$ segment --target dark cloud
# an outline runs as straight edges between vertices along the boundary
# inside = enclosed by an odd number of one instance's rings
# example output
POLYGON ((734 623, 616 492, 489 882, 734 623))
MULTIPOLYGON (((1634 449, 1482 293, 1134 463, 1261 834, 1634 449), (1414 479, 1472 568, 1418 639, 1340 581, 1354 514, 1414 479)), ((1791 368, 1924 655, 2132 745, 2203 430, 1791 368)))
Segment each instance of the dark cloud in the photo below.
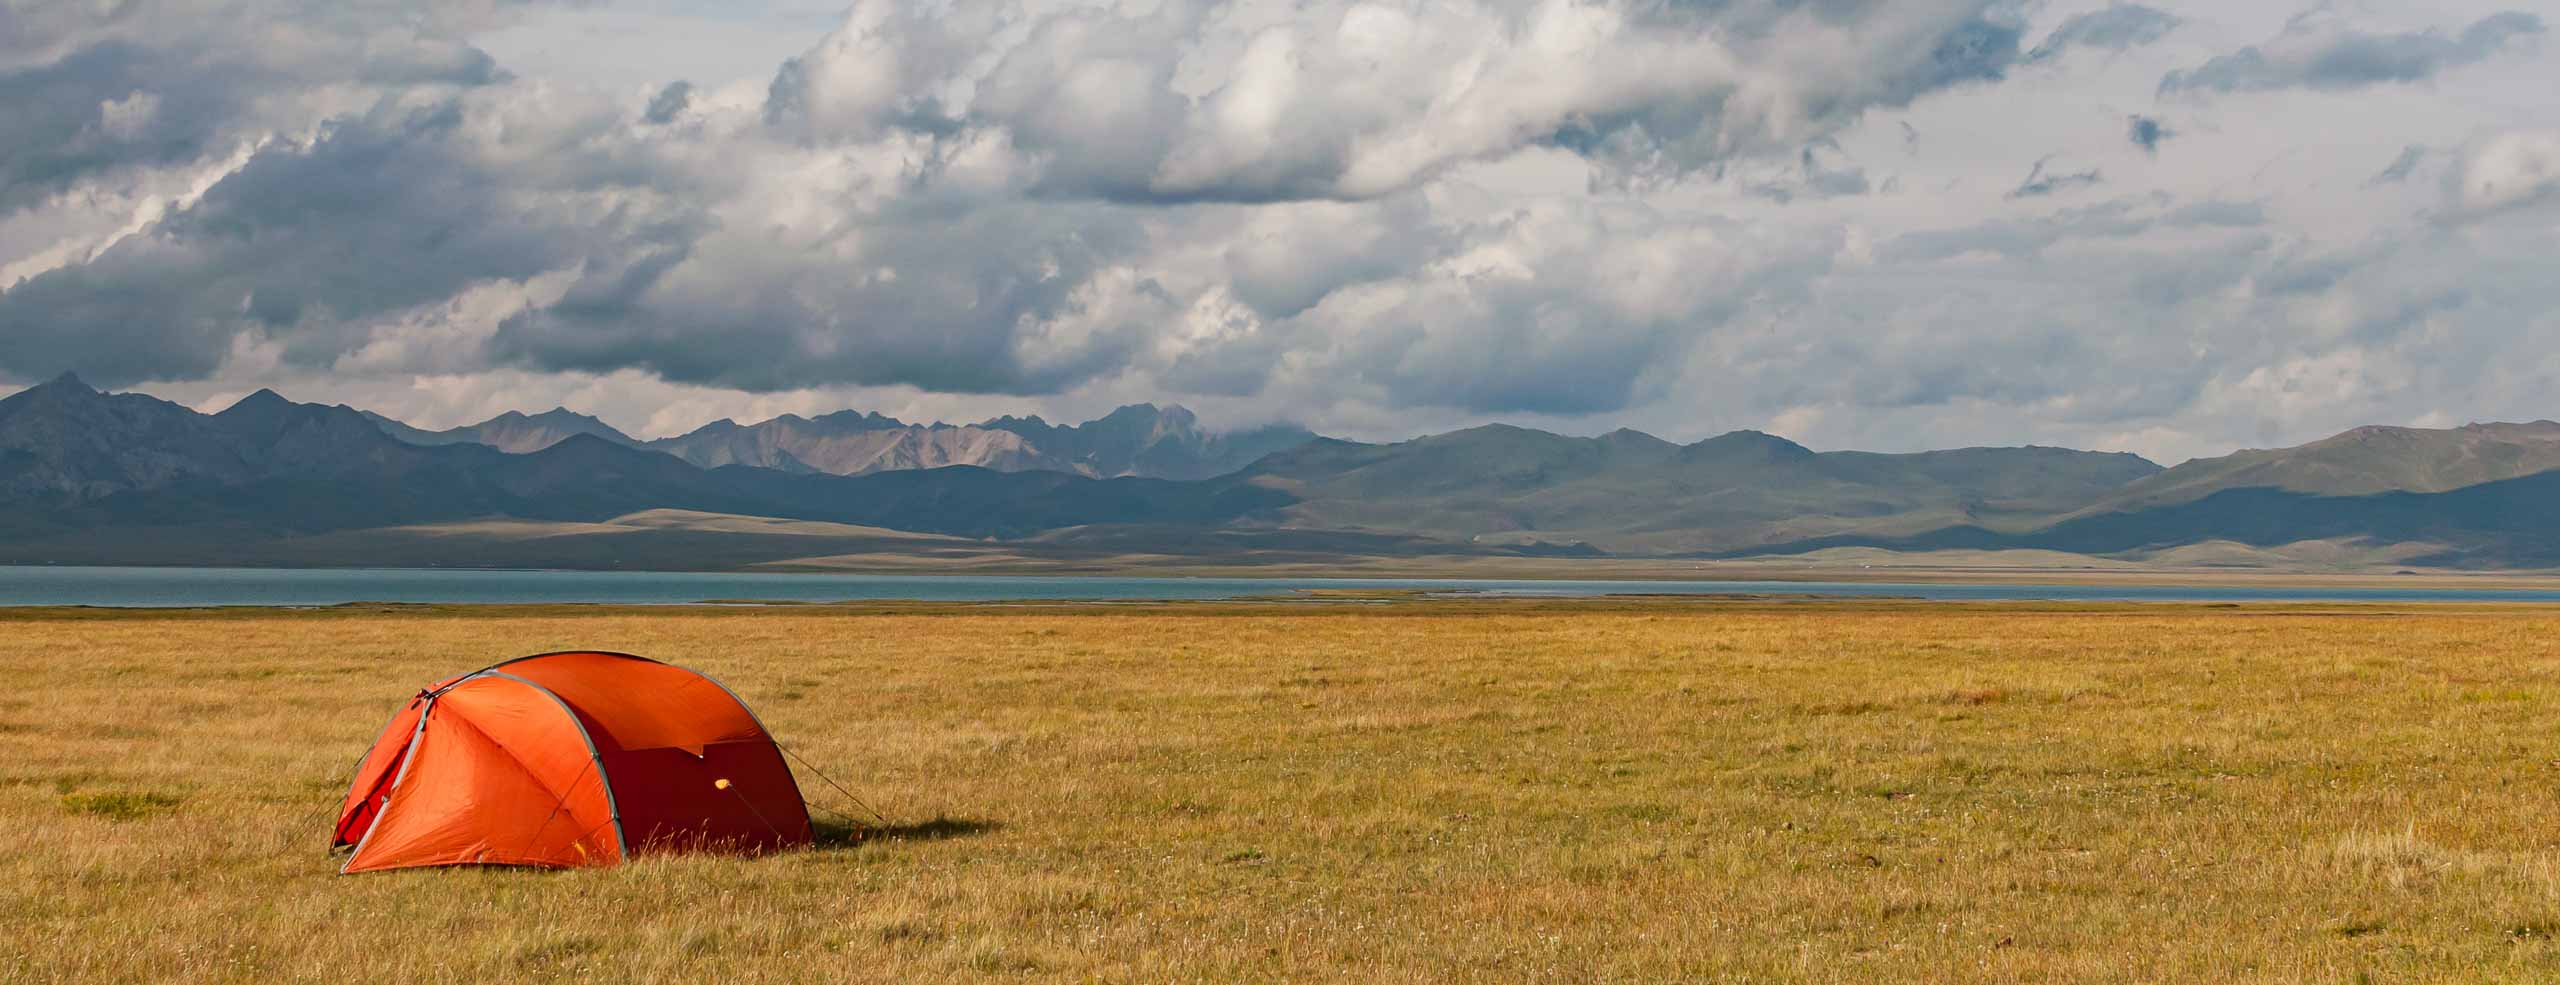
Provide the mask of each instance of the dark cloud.
MULTIPOLYGON (((279 91, 310 82, 302 66, 270 64, 223 54, 159 50, 119 40, 72 49, 57 60, 0 74, 0 180, 0 208, 22 207, 101 173, 126 168, 185 164, 229 152, 276 121, 262 117, 262 105, 279 91)), ((357 83, 479 85, 496 78, 494 63, 474 49, 439 46, 431 50, 393 49, 366 69, 357 83)))
POLYGON ((2035 162, 2028 176, 2006 196, 2012 200, 2025 198, 2044 197, 2068 190, 2096 185, 2104 181, 2101 172, 2095 168, 2074 172, 2055 172, 2047 169, 2054 157, 2048 156, 2035 162))
POLYGON ((242 338, 273 340, 289 362, 324 367, 361 341, 370 318, 446 299, 480 279, 525 277, 645 238, 647 232, 621 220, 583 227, 543 209, 540 188, 490 167, 461 133, 465 109, 447 100, 422 107, 387 106, 368 116, 337 121, 309 146, 281 144, 260 152, 185 209, 88 261, 38 274, 0 295, 0 365, 37 373, 74 369, 104 384, 201 376, 216 367, 242 338))
POLYGON ((74 51, 57 61, 0 75, 0 143, 0 208, 23 206, 63 190, 85 176, 113 167, 190 162, 204 156, 225 123, 239 114, 256 92, 239 67, 172 64, 157 53, 129 44, 105 44, 74 51))
POLYGON ((407 31, 387 31, 368 23, 365 3, 277 13, 292 29, 266 33, 271 24, 219 6, 128 1, 114 4, 10 5, 0 13, 0 50, 20 56, 0 61, 0 134, 0 210, 25 207, 94 178, 134 169, 182 166, 225 156, 278 130, 292 130, 317 122, 298 103, 311 90, 486 86, 502 75, 488 55, 451 37, 424 33, 417 22, 436 18, 411 12, 407 31))
POLYGON ((2137 114, 2128 117, 2128 138, 2133 144, 2142 148, 2147 154, 2156 153, 2160 142, 2175 136, 2176 132, 2168 128, 2157 118, 2137 114))
POLYGON ((763 106, 763 119, 769 125, 781 125, 805 119, 810 98, 810 83, 807 64, 803 57, 793 57, 783 61, 768 84, 766 97, 763 106))
POLYGON ((2119 3, 2100 10, 2070 17, 2034 47, 2025 60, 2031 63, 2056 59, 2075 47, 2119 51, 2155 42, 2182 23, 2180 19, 2161 10, 2139 4, 2119 3))
POLYGON ((1902 106, 1917 96, 1959 84, 1998 80, 2020 57, 2021 26, 2001 16, 1973 16, 1950 27, 1935 39, 1927 57, 1883 75, 1886 81, 1878 105, 1902 106))
POLYGON ((2158 86, 2162 93, 2190 91, 2240 92, 2290 88, 2341 90, 2380 84, 2424 81, 2448 69, 2479 62, 2509 50, 2516 41, 2545 33, 2541 17, 2520 10, 2491 15, 2450 36, 2435 30, 2382 35, 2354 31, 2314 18, 2298 18, 2278 39, 2263 46, 2253 46, 2208 60, 2195 68, 2169 72, 2158 86))
MULTIPOLYGON (((1642 177, 1675 176, 1714 166, 1770 136, 1768 122, 1732 111, 1725 90, 1710 90, 1702 95, 1676 94, 1637 111, 1584 115, 1543 136, 1540 141, 1571 149, 1621 174, 1642 177)), ((1926 47, 1872 52, 1866 71, 1874 73, 1838 90, 1818 90, 1801 94, 1795 109, 1803 118, 1820 121, 1826 129, 1843 124, 1868 109, 1906 107, 1921 96, 1964 85, 2000 80, 2019 59, 2020 26, 2003 16, 1979 8, 1916 40, 1926 47)), ((1818 197, 1862 193, 1867 183, 1863 173, 1853 168, 1804 175, 1804 187, 1818 197)))
POLYGON ((2391 163, 2369 180, 2368 185, 2393 184, 2404 182, 2424 160, 2428 152, 2425 146, 2412 144, 2406 147, 2391 163))
POLYGON ((694 92, 694 86, 688 81, 678 80, 662 88, 647 104, 643 116, 645 122, 662 125, 673 121, 689 108, 694 92))
MULTIPOLYGON (((43 273, 0 296, 0 365, 37 373, 74 368, 105 383, 204 376, 246 341, 274 346, 286 365, 324 368, 364 346, 384 321, 487 282, 519 282, 559 270, 570 275, 564 295, 504 320, 471 360, 543 371, 644 370, 668 380, 760 391, 832 384, 909 384, 941 392, 1050 393, 1126 367, 1138 340, 1181 314, 1163 288, 1116 272, 1150 244, 1138 209, 940 188, 948 168, 916 167, 894 197, 867 209, 840 204, 852 224, 799 244, 757 228, 726 228, 700 208, 731 192, 646 157, 604 117, 512 119, 553 146, 484 142, 516 106, 447 100, 420 107, 392 105, 333 125, 309 147, 281 146, 260 153, 189 207, 91 261, 43 273)), ((1347 267, 1385 271, 1391 261, 1353 256, 1347 267)), ((1319 270, 1312 291, 1353 273, 1319 270)))

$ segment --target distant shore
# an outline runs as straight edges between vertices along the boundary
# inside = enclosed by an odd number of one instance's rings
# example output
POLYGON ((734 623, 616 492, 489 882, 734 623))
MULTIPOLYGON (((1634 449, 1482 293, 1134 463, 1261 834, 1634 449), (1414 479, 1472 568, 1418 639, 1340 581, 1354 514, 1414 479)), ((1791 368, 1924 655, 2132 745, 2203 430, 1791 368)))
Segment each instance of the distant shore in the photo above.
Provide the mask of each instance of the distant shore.
POLYGON ((1339 603, 1474 599, 1494 602, 1674 599, 1695 602, 1802 602, 1828 599, 1879 602, 2340 604, 2416 603, 2560 604, 2560 576, 2512 573, 2406 575, 2316 572, 1758 566, 1719 562, 1696 566, 1576 560, 1539 566, 1466 564, 1280 565, 1246 568, 1152 564, 1084 572, 854 566, 793 570, 770 566, 748 571, 636 571, 517 568, 0 566, 0 607, 169 608, 391 606, 817 606, 886 603, 953 604, 1108 604, 1250 602, 1339 603))

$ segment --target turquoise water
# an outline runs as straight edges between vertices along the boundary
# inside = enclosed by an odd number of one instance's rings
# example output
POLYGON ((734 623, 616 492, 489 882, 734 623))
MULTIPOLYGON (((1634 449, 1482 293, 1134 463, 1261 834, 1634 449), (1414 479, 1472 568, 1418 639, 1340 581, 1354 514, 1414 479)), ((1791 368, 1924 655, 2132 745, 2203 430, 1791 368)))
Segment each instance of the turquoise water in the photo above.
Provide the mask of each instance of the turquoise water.
POLYGON ((2477 589, 1876 583, 1748 581, 1542 581, 1478 579, 1169 578, 1081 576, 954 576, 419 569, 301 569, 0 566, 0 606, 71 605, 126 607, 213 606, 318 606, 353 602, 685 604, 716 600, 807 602, 866 600, 973 601, 1030 600, 1204 600, 1286 595, 1306 589, 1381 588, 1523 596, 1592 596, 1616 594, 1709 594, 1883 596, 1946 600, 2233 601, 2560 601, 2560 591, 2477 589))

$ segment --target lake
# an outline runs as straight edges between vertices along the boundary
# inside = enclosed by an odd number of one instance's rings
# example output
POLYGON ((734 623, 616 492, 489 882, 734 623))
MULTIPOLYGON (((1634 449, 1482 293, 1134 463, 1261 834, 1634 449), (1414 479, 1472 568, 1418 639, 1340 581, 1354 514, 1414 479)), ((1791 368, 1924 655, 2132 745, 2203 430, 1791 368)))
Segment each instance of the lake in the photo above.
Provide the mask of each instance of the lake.
POLYGON ((1047 600, 1208 600, 1287 595, 1310 589, 1400 589, 1513 596, 1594 596, 1616 594, 1736 594, 1802 596, 1903 597, 1938 600, 2183 601, 2481 601, 2560 602, 2560 590, 2422 588, 2177 586, 1680 580, 1676 581, 1375 578, 1185 578, 1086 576, 897 575, 425 569, 304 569, 0 566, 0 606, 71 605, 122 607, 235 606, 321 606, 354 602, 687 604, 723 600, 802 602, 873 600, 960 601, 1047 600))

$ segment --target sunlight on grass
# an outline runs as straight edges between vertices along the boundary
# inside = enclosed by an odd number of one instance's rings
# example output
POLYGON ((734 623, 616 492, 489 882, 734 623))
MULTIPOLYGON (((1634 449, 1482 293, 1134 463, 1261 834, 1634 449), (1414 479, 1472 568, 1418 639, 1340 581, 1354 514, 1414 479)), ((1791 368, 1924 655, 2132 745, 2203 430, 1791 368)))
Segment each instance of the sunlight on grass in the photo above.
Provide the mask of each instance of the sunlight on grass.
POLYGON ((2546 708, 2560 686, 2560 612, 2512 608, 1474 602, 1360 606, 885 606, 772 610, 340 610, 290 613, 0 614, 0 830, 0 951, 12 980, 444 980, 1221 981, 2550 981, 2560 972, 2560 752, 2546 708), (395 708, 427 681, 505 657, 568 646, 628 650, 699 668, 734 687, 779 738, 888 817, 885 826, 804 769, 803 789, 822 810, 818 847, 766 858, 660 857, 605 871, 454 869, 339 877, 324 845, 348 769, 395 708))

